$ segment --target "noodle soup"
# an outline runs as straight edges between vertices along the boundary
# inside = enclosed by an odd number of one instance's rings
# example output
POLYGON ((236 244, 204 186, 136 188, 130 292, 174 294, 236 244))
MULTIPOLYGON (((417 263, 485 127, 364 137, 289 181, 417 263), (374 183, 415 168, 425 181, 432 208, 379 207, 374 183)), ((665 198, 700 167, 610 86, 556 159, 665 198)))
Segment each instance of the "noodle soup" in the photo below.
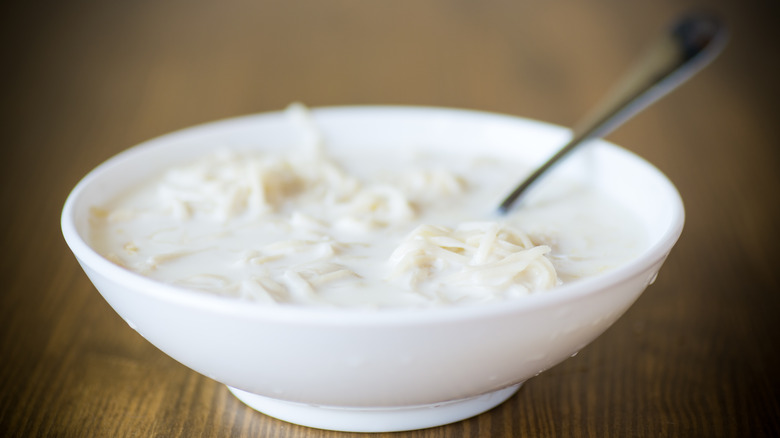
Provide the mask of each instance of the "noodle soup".
POLYGON ((287 113, 304 134, 304 140, 286 150, 271 151, 215 145, 215 152, 179 164, 126 193, 92 209, 90 243, 99 253, 121 266, 157 280, 199 291, 265 303, 349 307, 416 307, 462 305, 508 299, 539 293, 553 293, 556 286, 609 270, 632 259, 643 247, 643 229, 627 210, 585 183, 551 178, 526 204, 502 218, 492 212, 528 163, 477 147, 454 154, 418 141, 386 148, 329 145, 301 106, 292 106, 287 113))

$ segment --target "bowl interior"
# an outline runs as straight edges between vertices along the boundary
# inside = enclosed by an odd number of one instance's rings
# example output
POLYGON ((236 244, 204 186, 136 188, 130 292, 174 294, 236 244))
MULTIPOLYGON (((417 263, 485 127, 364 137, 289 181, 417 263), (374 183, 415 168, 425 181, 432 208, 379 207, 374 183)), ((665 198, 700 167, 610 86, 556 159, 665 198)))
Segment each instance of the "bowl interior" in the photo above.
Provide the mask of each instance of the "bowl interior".
MULTIPOLYGON (((356 147, 369 147, 379 150, 391 150, 399 145, 421 144, 426 147, 451 152, 478 147, 498 156, 515 156, 528 163, 529 170, 546 159, 570 136, 568 130, 539 122, 508 116, 464 110, 414 107, 337 107, 312 110, 312 116, 331 153, 336 157, 356 147)), ((63 230, 67 241, 83 264, 102 259, 85 243, 89 230, 89 210, 158 173, 165 167, 203 155, 219 147, 280 151, 299 145, 306 135, 286 113, 278 112, 243 117, 201 125, 157 138, 127 150, 102 164, 85 177, 72 192, 63 211, 63 230)), ((593 185, 629 209, 640 222, 647 236, 647 244, 640 257, 610 275, 620 275, 621 270, 635 270, 659 260, 667 253, 681 232, 683 220, 682 202, 675 188, 662 173, 638 156, 605 141, 598 140, 575 152, 551 171, 549 179, 581 180, 593 185)), ((527 195, 531 199, 547 190, 544 184, 527 195)), ((186 291, 176 291, 180 299, 200 300, 186 295, 186 291)), ((522 170, 516 175, 519 182, 526 170, 522 170)), ((497 201, 506 193, 497 193, 497 201)))

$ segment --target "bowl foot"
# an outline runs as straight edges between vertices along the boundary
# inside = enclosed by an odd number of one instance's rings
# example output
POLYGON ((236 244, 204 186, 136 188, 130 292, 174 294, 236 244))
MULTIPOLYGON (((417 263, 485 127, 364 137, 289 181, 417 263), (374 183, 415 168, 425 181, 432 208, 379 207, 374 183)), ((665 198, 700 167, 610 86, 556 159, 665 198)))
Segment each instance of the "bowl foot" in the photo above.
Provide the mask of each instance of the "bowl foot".
POLYGON ((374 408, 352 408, 326 407, 283 401, 258 395, 230 387, 227 388, 240 400, 254 409, 272 417, 295 424, 321 429, 350 432, 390 432, 420 429, 444 425, 466 419, 482 413, 504 402, 518 390, 521 384, 520 384, 475 397, 433 404, 404 407, 374 408))

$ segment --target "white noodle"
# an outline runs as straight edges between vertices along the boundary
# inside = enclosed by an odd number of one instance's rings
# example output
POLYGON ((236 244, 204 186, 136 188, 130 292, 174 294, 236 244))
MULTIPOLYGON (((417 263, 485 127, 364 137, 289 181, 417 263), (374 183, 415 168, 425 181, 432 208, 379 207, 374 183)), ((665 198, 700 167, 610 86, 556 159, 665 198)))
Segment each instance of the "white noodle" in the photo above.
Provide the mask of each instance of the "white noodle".
MULTIPOLYGON (((303 147, 277 154, 223 150, 167 171, 156 184, 139 189, 135 206, 118 203, 112 208, 92 208, 91 223, 123 237, 124 228, 147 220, 160 225, 142 236, 124 236, 121 245, 106 252, 113 262, 145 274, 172 269, 167 281, 201 290, 235 296, 264 303, 324 304, 331 288, 358 289, 364 278, 366 251, 374 238, 414 227, 422 209, 435 202, 469 193, 469 181, 454 172, 436 168, 396 173, 396 181, 364 181, 346 171, 325 153, 323 137, 304 106, 292 105, 288 113, 303 132, 303 147), (215 246, 221 237, 237 235, 259 227, 269 230, 261 240, 244 242, 246 246, 215 254, 215 258, 228 260, 226 271, 211 270, 212 259, 200 258, 206 244, 215 246), (194 259, 209 272, 182 274, 186 261, 194 259)), ((370 281, 384 281, 438 304, 490 299, 547 290, 561 283, 548 256, 551 247, 534 244, 532 237, 509 224, 496 222, 467 222, 451 227, 438 224, 421 224, 387 252, 387 270, 370 281)))
POLYGON ((533 244, 528 236, 506 224, 492 223, 472 223, 462 225, 454 229, 438 226, 423 225, 418 227, 407 237, 390 257, 391 279, 407 274, 411 286, 420 289, 424 286, 437 290, 449 284, 473 285, 475 293, 486 285, 504 288, 519 287, 526 291, 551 289, 559 282, 554 268, 546 257, 550 250, 548 246, 533 244), (451 250, 457 248, 457 253, 451 250))

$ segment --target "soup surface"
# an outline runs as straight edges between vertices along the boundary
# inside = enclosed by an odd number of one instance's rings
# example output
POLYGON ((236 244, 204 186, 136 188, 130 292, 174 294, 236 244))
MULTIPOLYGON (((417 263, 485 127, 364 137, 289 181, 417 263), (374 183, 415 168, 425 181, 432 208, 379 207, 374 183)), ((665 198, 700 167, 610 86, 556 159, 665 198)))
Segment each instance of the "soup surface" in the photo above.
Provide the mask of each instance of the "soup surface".
POLYGON ((166 169, 157 177, 92 210, 90 243, 99 253, 121 266, 157 280, 200 291, 267 303, 343 307, 414 307, 460 305, 513 298, 535 293, 547 293, 558 285, 609 270, 635 257, 644 243, 640 224, 621 206, 586 185, 558 178, 545 180, 537 195, 506 216, 495 217, 494 209, 528 166, 516 158, 498 155, 479 147, 456 153, 416 143, 391 148, 371 146, 330 148, 301 107, 293 107, 290 113, 308 133, 308 140, 281 152, 216 147, 214 152, 166 169))

